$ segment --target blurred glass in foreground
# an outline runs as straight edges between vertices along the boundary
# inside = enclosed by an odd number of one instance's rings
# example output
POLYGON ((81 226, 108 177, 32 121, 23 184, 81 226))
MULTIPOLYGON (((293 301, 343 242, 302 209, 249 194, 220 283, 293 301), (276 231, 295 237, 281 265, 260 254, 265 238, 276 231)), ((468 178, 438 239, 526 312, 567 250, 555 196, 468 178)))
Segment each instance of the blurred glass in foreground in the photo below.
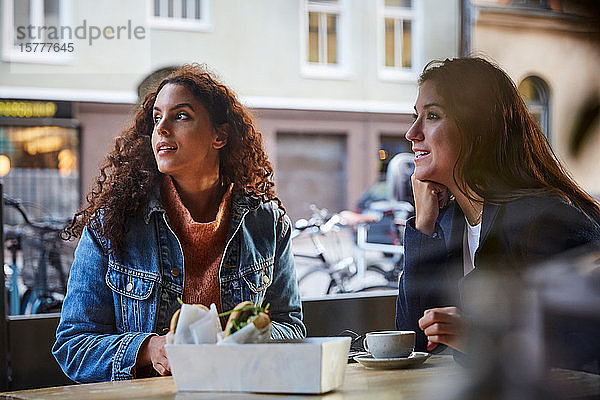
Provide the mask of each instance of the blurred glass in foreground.
POLYGON ((428 388, 423 398, 470 399, 600 399, 600 245, 578 249, 530 270, 519 276, 513 274, 482 273, 464 279, 462 288, 464 312, 471 320, 468 356, 455 355, 455 359, 465 367, 465 379, 452 379, 442 385, 428 388))

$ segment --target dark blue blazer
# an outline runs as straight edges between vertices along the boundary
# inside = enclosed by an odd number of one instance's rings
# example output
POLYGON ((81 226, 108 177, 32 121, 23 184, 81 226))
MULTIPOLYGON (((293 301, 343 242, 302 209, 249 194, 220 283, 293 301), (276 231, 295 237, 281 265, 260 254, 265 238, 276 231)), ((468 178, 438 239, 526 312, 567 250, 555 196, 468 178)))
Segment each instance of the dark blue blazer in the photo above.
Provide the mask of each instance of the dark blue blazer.
POLYGON ((484 204, 482 224, 479 245, 474 258, 475 269, 465 277, 463 271, 463 239, 465 224, 464 216, 458 204, 453 202, 441 211, 436 223, 436 230, 431 237, 414 229, 414 218, 408 221, 405 232, 405 258, 404 269, 400 280, 396 316, 396 327, 401 330, 412 330, 416 331, 416 350, 424 351, 428 340, 417 325, 425 310, 436 307, 453 306, 461 307, 461 292, 470 278, 488 271, 519 275, 529 266, 542 262, 571 249, 586 245, 600 243, 600 226, 580 210, 557 196, 529 196, 500 205, 484 204))

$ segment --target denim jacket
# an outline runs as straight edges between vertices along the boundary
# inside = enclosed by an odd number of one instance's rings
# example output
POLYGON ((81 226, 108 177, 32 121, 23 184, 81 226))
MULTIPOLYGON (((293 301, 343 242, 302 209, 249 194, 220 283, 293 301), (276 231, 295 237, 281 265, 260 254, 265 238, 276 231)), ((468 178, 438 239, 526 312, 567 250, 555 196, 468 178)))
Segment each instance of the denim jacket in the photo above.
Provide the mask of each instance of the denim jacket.
MULTIPOLYGON (((180 306, 177 299, 182 297, 185 272, 181 245, 169 225, 167 216, 157 197, 149 205, 143 216, 131 219, 123 251, 109 254, 107 241, 91 228, 85 227, 76 250, 53 350, 54 356, 67 376, 78 382, 88 382, 130 379, 134 377, 134 367, 139 349, 147 336, 165 333, 169 326, 171 317, 180 306)), ((257 199, 233 193, 231 222, 219 271, 222 310, 229 310, 242 301, 269 303, 272 316, 274 338, 300 338, 305 336, 301 307, 291 246, 291 221, 273 202, 263 203, 257 199)))

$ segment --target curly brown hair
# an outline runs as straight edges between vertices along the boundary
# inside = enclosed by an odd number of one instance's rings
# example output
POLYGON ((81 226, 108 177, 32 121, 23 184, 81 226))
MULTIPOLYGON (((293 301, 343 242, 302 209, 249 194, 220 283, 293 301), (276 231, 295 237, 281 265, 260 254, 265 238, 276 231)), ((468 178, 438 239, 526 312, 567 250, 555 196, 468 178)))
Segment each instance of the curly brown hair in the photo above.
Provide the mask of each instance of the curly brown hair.
POLYGON ((142 214, 163 174, 159 172, 151 146, 151 136, 154 128, 153 107, 157 95, 166 84, 180 85, 188 89, 205 107, 216 130, 225 130, 228 138, 227 145, 221 149, 219 154, 220 180, 223 185, 233 184, 233 191, 260 198, 264 202, 273 200, 286 212, 275 193, 272 166, 263 149, 262 136, 255 126, 252 116, 231 91, 203 66, 196 64, 182 66, 164 79, 155 90, 148 94, 136 113, 132 124, 116 138, 114 148, 107 156, 101 167, 94 186, 86 197, 87 204, 76 213, 68 227, 63 232, 63 238, 68 240, 80 236, 85 226, 92 228, 103 238, 107 240, 110 252, 122 250, 128 229, 127 219, 142 214))

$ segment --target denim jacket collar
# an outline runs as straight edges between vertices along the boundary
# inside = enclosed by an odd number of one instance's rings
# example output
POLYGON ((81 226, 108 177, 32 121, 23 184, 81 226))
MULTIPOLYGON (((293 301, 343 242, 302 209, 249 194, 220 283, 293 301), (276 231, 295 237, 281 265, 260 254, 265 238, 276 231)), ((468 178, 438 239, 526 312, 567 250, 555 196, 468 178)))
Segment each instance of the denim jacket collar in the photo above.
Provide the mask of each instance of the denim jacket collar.
MULTIPOLYGON (((234 190, 232 194, 232 213, 240 215, 244 215, 246 210, 255 210, 259 208, 261 203, 260 199, 254 196, 244 194, 234 190)), ((160 194, 160 184, 153 186, 149 202, 144 213, 144 220, 146 224, 150 224, 151 216, 154 212, 166 212, 162 205, 160 194)))

